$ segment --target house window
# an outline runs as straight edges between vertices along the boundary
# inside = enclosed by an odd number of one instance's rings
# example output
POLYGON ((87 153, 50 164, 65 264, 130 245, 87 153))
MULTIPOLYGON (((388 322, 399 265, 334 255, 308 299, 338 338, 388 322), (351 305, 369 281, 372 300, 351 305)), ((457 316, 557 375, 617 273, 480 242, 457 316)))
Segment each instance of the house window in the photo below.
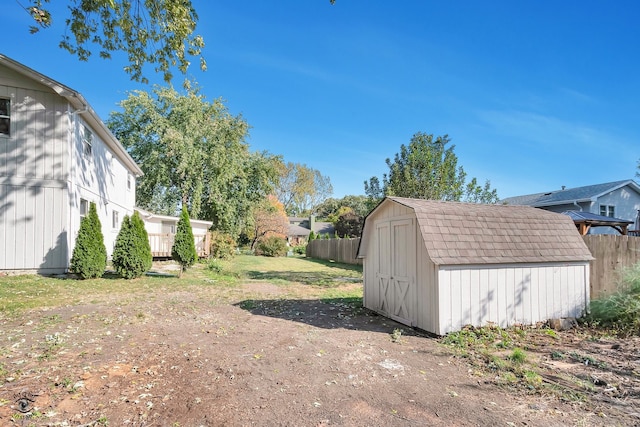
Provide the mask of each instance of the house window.
POLYGON ((615 206, 611 205, 600 205, 600 215, 614 218, 615 216, 615 206))
POLYGON ((0 135, 10 136, 10 99, 0 99, 0 135))
POLYGON ((92 149, 93 135, 91 131, 87 126, 83 126, 82 144, 83 146, 83 153, 85 157, 90 158, 92 154, 92 149))
POLYGON ((89 202, 85 199, 80 199, 80 217, 82 218, 86 216, 89 210, 89 202))
POLYGON ((112 210, 112 228, 114 229, 118 229, 119 227, 119 212, 114 210, 113 212, 112 210))

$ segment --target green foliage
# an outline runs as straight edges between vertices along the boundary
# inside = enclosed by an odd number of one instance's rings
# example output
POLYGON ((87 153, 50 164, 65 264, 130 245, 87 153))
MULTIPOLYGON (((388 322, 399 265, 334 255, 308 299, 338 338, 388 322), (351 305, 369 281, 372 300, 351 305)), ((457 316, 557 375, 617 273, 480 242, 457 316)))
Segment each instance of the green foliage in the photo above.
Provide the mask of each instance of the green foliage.
POLYGON ((640 335, 640 264, 637 264, 630 268, 623 270, 620 282, 616 292, 608 296, 591 301, 590 306, 590 313, 586 316, 585 321, 594 325, 602 327, 616 330, 622 335, 640 335))
POLYGON ((229 259, 234 256, 237 244, 233 237, 228 234, 215 231, 211 232, 211 236, 210 257, 217 259, 229 259))
POLYGON ((250 153, 248 145, 244 141, 248 134, 249 124, 240 116, 231 116, 221 99, 209 102, 194 88, 182 94, 171 88, 154 87, 153 92, 135 91, 129 94, 128 98, 120 103, 123 111, 112 113, 108 121, 108 126, 145 173, 138 182, 136 194, 138 206, 160 214, 177 215, 181 206, 186 206, 192 218, 212 220, 214 229, 236 236, 245 228, 254 206, 271 193, 278 178, 278 157, 264 153, 250 153))
POLYGON ((322 218, 335 224, 341 214, 351 212, 359 216, 363 217, 367 215, 369 211, 368 197, 364 195, 347 195, 340 199, 329 198, 324 201, 317 207, 316 212, 318 218, 322 218))
POLYGON ((288 250, 285 239, 275 236, 271 236, 260 240, 257 246, 256 251, 256 255, 271 257, 278 257, 285 256, 288 250))
POLYGON ((211 271, 217 274, 221 273, 223 271, 223 267, 219 259, 215 259, 213 258, 209 260, 207 264, 207 268, 211 271))
POLYGON ((339 216, 338 220, 336 221, 335 226, 336 234, 342 237, 347 237, 351 238, 360 237, 364 220, 364 218, 359 216, 352 212, 348 212, 339 216))
POLYGON ((387 157, 386 163, 389 168, 389 173, 384 175, 382 187, 377 177, 372 177, 369 182, 365 182, 365 192, 368 196, 372 205, 386 196, 394 196, 425 199, 451 201, 464 201, 482 203, 495 203, 498 199, 496 190, 491 190, 490 183, 486 182, 484 187, 479 186, 475 177, 466 184, 466 174, 461 166, 458 166, 458 159, 454 152, 455 145, 447 146, 451 140, 447 135, 439 136, 434 139, 433 135, 418 132, 414 134, 408 146, 401 144, 400 153, 396 153, 393 161, 387 157))
POLYGON ((522 349, 518 348, 514 348, 512 352, 509 356, 509 360, 516 364, 521 364, 525 362, 526 360, 526 354, 522 349))
MULTIPOLYGON (((190 0, 146 0, 142 1, 106 0, 79 1, 75 0, 68 5, 70 15, 66 19, 67 29, 59 46, 83 61, 87 61, 92 53, 90 43, 98 46, 100 58, 109 59, 113 52, 123 52, 128 58, 130 64, 123 68, 130 75, 132 80, 147 83, 147 79, 143 74, 143 67, 147 64, 153 65, 156 73, 162 73, 166 82, 170 82, 172 78, 170 68, 176 66, 184 75, 190 63, 189 56, 199 56, 201 70, 206 70, 206 63, 200 54, 204 44, 202 37, 194 34, 198 18, 190 0)), ((37 25, 30 27, 30 32, 34 33, 50 26, 53 19, 50 12, 42 6, 50 0, 30 0, 27 10, 37 25)))
POLYGON ((194 238, 187 209, 183 206, 181 215, 177 224, 177 228, 174 243, 172 249, 172 258, 181 265, 182 271, 186 271, 186 269, 194 264, 198 257, 195 246, 194 238))
POLYGON ((107 253, 102 232, 102 227, 97 212, 95 203, 91 203, 88 214, 80 221, 80 226, 70 264, 70 271, 78 274, 84 279, 101 277, 105 271, 107 259, 107 253))
POLYGON ((303 245, 298 245, 293 247, 293 250, 294 254, 299 255, 305 255, 306 253, 306 244, 301 244, 303 245))
POLYGON ((126 216, 123 221, 119 233, 117 237, 112 259, 112 262, 116 272, 124 278, 129 279, 140 277, 152 267, 152 255, 148 237, 144 224, 137 211, 136 211, 132 217, 126 216))
POLYGON ((318 238, 318 236, 312 229, 309 234, 308 239, 309 242, 318 238))
POLYGON ((275 189, 277 198, 282 204, 287 214, 293 216, 309 215, 315 212, 322 202, 323 202, 332 194, 333 190, 329 177, 322 175, 319 171, 302 164, 287 162, 289 163, 280 162, 279 167, 279 182, 275 189))

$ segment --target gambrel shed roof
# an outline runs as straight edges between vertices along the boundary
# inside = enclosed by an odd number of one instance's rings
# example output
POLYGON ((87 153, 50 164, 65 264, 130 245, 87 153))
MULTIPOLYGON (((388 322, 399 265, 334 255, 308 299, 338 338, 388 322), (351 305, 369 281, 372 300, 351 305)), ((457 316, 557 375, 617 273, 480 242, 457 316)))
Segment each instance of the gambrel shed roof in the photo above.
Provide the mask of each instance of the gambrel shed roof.
POLYGON ((418 232, 421 236, 429 257, 436 265, 495 264, 563 262, 587 261, 593 259, 591 254, 570 217, 564 215, 526 206, 493 205, 388 197, 368 215, 367 220, 375 216, 376 212, 390 203, 398 203, 414 211, 417 222, 418 232))

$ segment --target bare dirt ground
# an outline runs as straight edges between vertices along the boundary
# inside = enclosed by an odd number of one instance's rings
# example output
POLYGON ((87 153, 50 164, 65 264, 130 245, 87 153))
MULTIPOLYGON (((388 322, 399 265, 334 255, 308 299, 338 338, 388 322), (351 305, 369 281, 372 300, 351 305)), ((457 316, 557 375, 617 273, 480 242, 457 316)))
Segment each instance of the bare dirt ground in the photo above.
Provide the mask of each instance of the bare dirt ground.
POLYGON ((544 368, 543 382, 562 391, 558 395, 502 385, 492 372, 479 369, 472 358, 457 357, 439 340, 342 301, 282 298, 282 288, 271 283, 247 282, 221 303, 213 287, 202 293, 175 291, 126 297, 114 295, 105 299, 26 313, 16 317, 0 318, 0 364, 4 371, 4 382, 0 387, 0 426, 330 426, 640 426, 640 342, 637 338, 622 340, 590 340, 578 330, 559 333, 556 337, 535 335, 527 350, 544 368), (586 397, 567 398, 573 392, 586 397))

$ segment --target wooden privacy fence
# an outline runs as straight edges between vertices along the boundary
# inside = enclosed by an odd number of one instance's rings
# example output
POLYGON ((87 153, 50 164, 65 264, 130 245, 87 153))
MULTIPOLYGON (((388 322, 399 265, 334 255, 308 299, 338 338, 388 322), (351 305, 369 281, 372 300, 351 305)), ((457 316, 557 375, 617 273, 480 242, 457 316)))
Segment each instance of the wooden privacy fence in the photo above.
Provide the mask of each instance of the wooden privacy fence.
MULTIPOLYGON (((620 235, 584 235, 584 240, 592 255, 595 259, 590 262, 590 286, 591 300, 615 291, 619 280, 619 274, 624 268, 631 267, 640 262, 640 237, 620 235)), ((357 259, 356 254, 360 240, 358 237, 354 239, 319 239, 313 240, 307 245, 306 256, 319 259, 332 260, 336 262, 351 264, 362 264, 362 259, 357 259)))
MULTIPOLYGON (((160 234, 148 234, 152 255, 155 258, 171 258, 171 252, 175 237, 175 234, 171 233, 164 233, 160 234)), ((211 236, 210 232, 205 234, 194 234, 194 240, 197 252, 199 257, 208 257, 210 252, 211 240, 211 236)))
POLYGON ((609 293, 615 292, 621 270, 625 268, 630 267, 640 262, 640 237, 620 235, 585 235, 583 237, 586 244, 595 260, 592 260, 590 264, 590 281, 591 299, 594 299, 609 293))
POLYGON ((352 239, 345 238, 341 239, 316 239, 309 242, 306 248, 306 256, 308 257, 327 260, 332 260, 336 262, 350 264, 362 264, 362 259, 356 258, 357 251, 360 240, 360 238, 354 238, 352 239))

